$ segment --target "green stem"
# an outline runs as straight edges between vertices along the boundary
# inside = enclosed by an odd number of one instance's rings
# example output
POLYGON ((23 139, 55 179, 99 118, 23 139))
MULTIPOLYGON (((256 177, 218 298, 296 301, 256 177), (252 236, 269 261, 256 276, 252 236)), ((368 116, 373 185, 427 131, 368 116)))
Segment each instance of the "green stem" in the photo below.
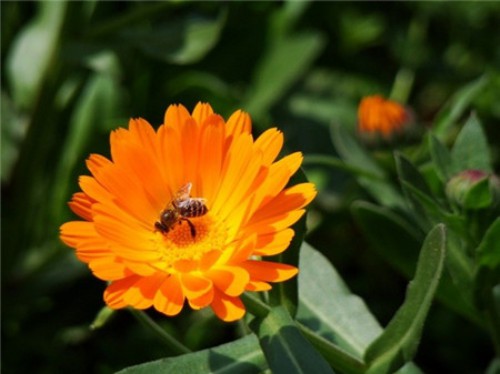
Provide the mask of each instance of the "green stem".
POLYGON ((346 163, 342 160, 333 156, 316 154, 311 154, 304 157, 303 165, 323 165, 328 166, 355 174, 355 175, 367 177, 371 179, 378 180, 385 180, 379 176, 364 169, 353 166, 346 163))
POLYGON ((260 300, 256 297, 248 293, 241 294, 241 299, 245 305, 246 309, 253 315, 260 318, 264 318, 270 311, 271 307, 260 300))
POLYGON ((366 367, 365 363, 324 338, 318 335, 307 327, 298 322, 295 322, 302 333, 316 349, 329 363, 332 367, 340 372, 350 374, 361 374, 366 371, 366 367))
POLYGON ((175 355, 180 355, 192 352, 191 350, 185 346, 176 339, 169 334, 144 312, 140 310, 129 308, 129 310, 136 319, 151 330, 175 355))
MULTIPOLYGON (((349 374, 361 374, 365 372, 366 366, 363 362, 329 341, 318 335, 313 331, 296 320, 296 325, 302 333, 310 342, 323 356, 333 368, 341 372, 349 374)), ((256 317, 263 318, 268 314, 271 309, 271 307, 258 299, 254 296, 248 293, 244 293, 241 297, 248 311, 256 317)))

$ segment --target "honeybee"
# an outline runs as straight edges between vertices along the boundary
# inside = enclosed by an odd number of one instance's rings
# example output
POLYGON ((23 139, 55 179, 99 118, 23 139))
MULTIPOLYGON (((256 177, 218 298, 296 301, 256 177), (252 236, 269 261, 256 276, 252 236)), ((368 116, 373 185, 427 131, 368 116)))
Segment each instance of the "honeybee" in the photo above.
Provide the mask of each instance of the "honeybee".
POLYGON ((168 233, 173 228, 175 224, 181 224, 183 220, 189 224, 191 236, 194 238, 196 235, 196 229, 193 223, 188 219, 190 218, 199 217, 204 215, 209 211, 205 203, 205 199, 197 197, 193 198, 189 195, 193 184, 189 182, 181 187, 175 195, 173 200, 168 205, 160 214, 160 218, 159 221, 155 222, 155 228, 164 234, 168 233))

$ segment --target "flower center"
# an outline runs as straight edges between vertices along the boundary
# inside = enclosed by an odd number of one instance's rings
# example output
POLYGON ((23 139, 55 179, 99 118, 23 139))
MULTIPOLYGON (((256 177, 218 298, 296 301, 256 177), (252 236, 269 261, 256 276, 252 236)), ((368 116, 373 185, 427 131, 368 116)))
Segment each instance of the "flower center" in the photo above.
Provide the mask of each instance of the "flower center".
POLYGON ((222 250, 226 244, 227 236, 227 230, 226 225, 222 222, 216 220, 209 212, 205 216, 189 218, 189 223, 185 220, 181 220, 176 224, 165 234, 158 231, 156 234, 157 246, 161 254, 161 260, 156 264, 161 270, 169 272, 175 262, 179 260, 200 260, 205 253, 215 250, 222 250))

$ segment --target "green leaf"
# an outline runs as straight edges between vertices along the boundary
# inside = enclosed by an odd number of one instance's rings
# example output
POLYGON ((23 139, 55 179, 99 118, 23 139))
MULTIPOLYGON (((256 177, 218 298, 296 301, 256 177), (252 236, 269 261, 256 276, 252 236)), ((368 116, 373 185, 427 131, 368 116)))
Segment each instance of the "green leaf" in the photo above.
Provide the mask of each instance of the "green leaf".
POLYGON ((260 373, 267 368, 265 358, 259 346, 257 338, 252 334, 238 340, 212 348, 176 357, 162 359, 130 367, 119 371, 120 374, 133 374, 178 373, 188 374, 209 373, 243 373, 247 374, 260 373))
POLYGON ((421 232, 413 227, 402 217, 385 207, 378 206, 364 201, 357 201, 352 204, 351 209, 353 216, 372 246, 384 259, 405 276, 410 277, 414 272, 418 256, 422 236, 421 232))
POLYGON ((492 191, 490 187, 490 178, 486 177, 475 184, 468 190, 466 192, 463 199, 463 207, 470 209, 481 209, 490 206, 493 201, 493 195, 492 191))
POLYGON ((497 218, 493 223, 488 229, 476 251, 477 261, 478 265, 488 267, 492 269, 500 268, 500 252, 499 248, 500 238, 500 218, 497 218))
MULTIPOLYGON (((105 123, 113 117, 120 99, 120 91, 115 78, 106 74, 95 73, 88 79, 75 108, 69 123, 69 128, 68 137, 61 152, 60 162, 58 166, 56 179, 60 181, 66 181, 70 180, 75 166, 82 156, 83 151, 93 135, 99 127, 104 127, 105 123)), ((61 217, 62 210, 66 208, 64 202, 68 197, 68 183, 61 183, 54 186, 52 193, 54 197, 53 208, 56 217, 61 217)))
POLYGON ((401 154, 396 154, 396 165, 399 178, 405 194, 411 205, 411 213, 413 213, 424 231, 428 231, 433 226, 438 223, 444 223, 449 227, 458 232, 463 232, 464 228, 464 221, 463 217, 451 213, 439 203, 433 195, 425 179, 417 168, 405 157, 401 154))
POLYGON ((0 124, 2 137, 0 138, 1 146, 1 167, 0 169, 2 182, 6 182, 10 178, 12 170, 19 156, 20 148, 22 141, 26 135, 27 123, 26 119, 19 113, 17 111, 14 104, 11 99, 4 91, 1 91, 0 101, 1 109, 1 120, 0 124))
POLYGON ((353 165, 365 171, 367 177, 371 177, 373 179, 384 179, 386 176, 384 171, 374 160, 370 155, 351 135, 341 124, 334 123, 332 126, 332 140, 337 151, 346 163, 353 165))
POLYGON ((335 269, 325 257, 306 243, 304 243, 301 250, 300 261, 299 286, 299 306, 297 314, 297 320, 327 339, 354 355, 361 358, 368 345, 381 333, 382 329, 361 298, 351 293, 346 285, 335 269))
POLYGON ((310 2, 284 1, 280 9, 275 11, 270 17, 271 23, 269 35, 277 41, 288 34, 310 6, 310 2))
POLYGON ((105 306, 99 311, 94 320, 91 324, 89 328, 93 330, 98 329, 104 326, 114 314, 117 311, 105 306))
POLYGON ((412 212, 422 229, 426 231, 433 225, 442 221, 441 219, 442 215, 441 208, 437 202, 432 196, 432 193, 424 178, 417 169, 406 157, 399 153, 395 153, 396 163, 396 168, 403 190, 408 201, 412 212))
POLYGON ((32 21, 18 36, 13 45, 12 50, 7 59, 6 63, 7 75, 12 91, 12 95, 15 102, 20 108, 30 108, 34 103, 39 93, 45 77, 57 53, 60 35, 64 19, 67 6, 66 2, 50 2, 37 2, 38 11, 35 17, 32 21))
POLYGON ((384 32, 385 24, 383 18, 378 14, 374 13, 368 14, 357 11, 348 10, 343 13, 338 26, 339 28, 339 36, 338 41, 344 53, 353 54, 360 50, 367 48, 376 43, 383 33, 384 32))
POLYGON ((452 165, 450 152, 448 150, 441 142, 438 138, 431 133, 429 133, 428 142, 431 156, 438 175, 441 181, 445 182, 452 177, 452 165))
POLYGON ((153 30, 137 29, 130 29, 123 32, 124 38, 131 42, 138 48, 147 54, 153 57, 169 63, 181 65, 192 64, 199 61, 215 46, 219 39, 226 20, 227 11, 221 11, 216 18, 207 18, 193 17, 188 15, 169 21, 153 30))
POLYGON ((310 343, 301 333, 285 308, 280 306, 271 309, 268 315, 264 319, 257 318, 250 323, 250 327, 258 335, 261 347, 266 357, 269 367, 273 373, 277 374, 302 373, 333 373, 332 369, 320 354, 312 347, 310 343))
POLYGON ((387 179, 386 173, 348 132, 344 127, 339 124, 332 124, 332 140, 338 153, 346 163, 359 170, 355 175, 359 184, 363 186, 368 192, 382 204, 391 207, 397 207, 401 208, 405 206, 404 201, 399 193, 393 187, 387 179))
POLYGON ((500 371, 500 358, 496 357, 498 358, 494 358, 488 367, 485 373, 486 374, 498 374, 500 371))
MULTIPOLYGON (((360 361, 367 347, 382 331, 381 327, 366 306, 361 298, 351 293, 346 285, 326 257, 306 243, 303 243, 301 251, 299 281, 299 304, 297 319, 304 327, 302 332, 315 331, 315 339, 308 338, 315 347, 335 369, 343 373, 359 373, 364 371, 360 361), (354 360, 348 356, 353 355, 354 360)), ((399 370, 399 374, 422 373, 414 364, 410 363, 399 370)))
MULTIPOLYGON (((300 331, 304 336, 333 368, 337 369, 341 372, 347 374, 360 374, 364 373, 364 363, 359 359, 355 357, 337 345, 326 339, 315 331, 303 324, 297 321, 296 324, 300 331)), ((262 319, 266 317, 271 310, 271 307, 263 302, 255 296, 245 292, 241 297, 248 312, 262 319)))
MULTIPOLYGON (((372 246, 383 259, 409 279, 414 273, 420 247, 421 239, 421 233, 409 224, 401 217, 384 207, 380 207, 363 201, 357 201, 352 206, 353 216, 372 246)), ((464 289, 463 284, 459 289, 448 273, 444 273, 437 291, 437 298, 450 308, 478 324, 478 317, 469 299, 464 298, 464 289)), ((466 273, 465 279, 469 279, 469 285, 465 288, 470 287, 470 278, 472 266, 463 253, 448 249, 447 262, 448 267, 452 267, 455 274, 466 273)))
POLYGON ((492 269, 481 265, 476 271, 474 279, 474 295, 473 295, 477 314, 482 318, 483 327, 489 329, 492 333, 500 338, 500 271, 497 269, 492 269))
POLYGON ((490 79, 485 75, 470 83, 457 92, 455 94, 443 108, 439 114, 437 115, 432 128, 435 135, 442 140, 447 137, 450 127, 461 117, 472 101, 485 87, 489 83, 490 79))
POLYGON ((296 80, 304 73, 321 51, 326 41, 321 34, 310 32, 283 37, 278 43, 273 44, 268 48, 267 53, 263 56, 256 69, 255 76, 247 97, 242 107, 256 118, 261 118, 279 98, 283 96, 296 80))
POLYGON ((423 245, 419 259, 414 279, 410 283, 407 290, 405 301, 390 322, 382 334, 370 346, 365 353, 365 359, 369 367, 367 373, 391 373, 413 359, 416 352, 424 324, 442 273, 445 258, 446 246, 446 235, 444 225, 439 224, 428 235, 423 245))
POLYGON ((427 195, 432 197, 432 192, 425 179, 419 171, 404 155, 400 153, 395 154, 397 168, 400 179, 410 184, 427 195))
POLYGON ((451 152, 452 170, 453 174, 466 170, 481 170, 489 172, 492 172, 492 166, 487 139, 485 134, 477 117, 475 114, 471 114, 471 115, 458 135, 451 152))

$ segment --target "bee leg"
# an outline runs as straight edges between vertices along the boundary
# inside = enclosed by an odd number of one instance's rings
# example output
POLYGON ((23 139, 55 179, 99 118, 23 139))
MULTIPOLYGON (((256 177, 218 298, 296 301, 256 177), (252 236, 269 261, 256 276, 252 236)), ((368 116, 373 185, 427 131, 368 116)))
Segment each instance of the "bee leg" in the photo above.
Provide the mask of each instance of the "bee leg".
POLYGON ((190 228, 190 232, 192 237, 195 238, 196 234, 196 230, 194 225, 189 219, 185 218, 182 219, 187 222, 190 228))
POLYGON ((166 230, 166 227, 160 222, 155 222, 155 227, 156 231, 160 231, 163 235, 164 234, 169 230, 166 230))

